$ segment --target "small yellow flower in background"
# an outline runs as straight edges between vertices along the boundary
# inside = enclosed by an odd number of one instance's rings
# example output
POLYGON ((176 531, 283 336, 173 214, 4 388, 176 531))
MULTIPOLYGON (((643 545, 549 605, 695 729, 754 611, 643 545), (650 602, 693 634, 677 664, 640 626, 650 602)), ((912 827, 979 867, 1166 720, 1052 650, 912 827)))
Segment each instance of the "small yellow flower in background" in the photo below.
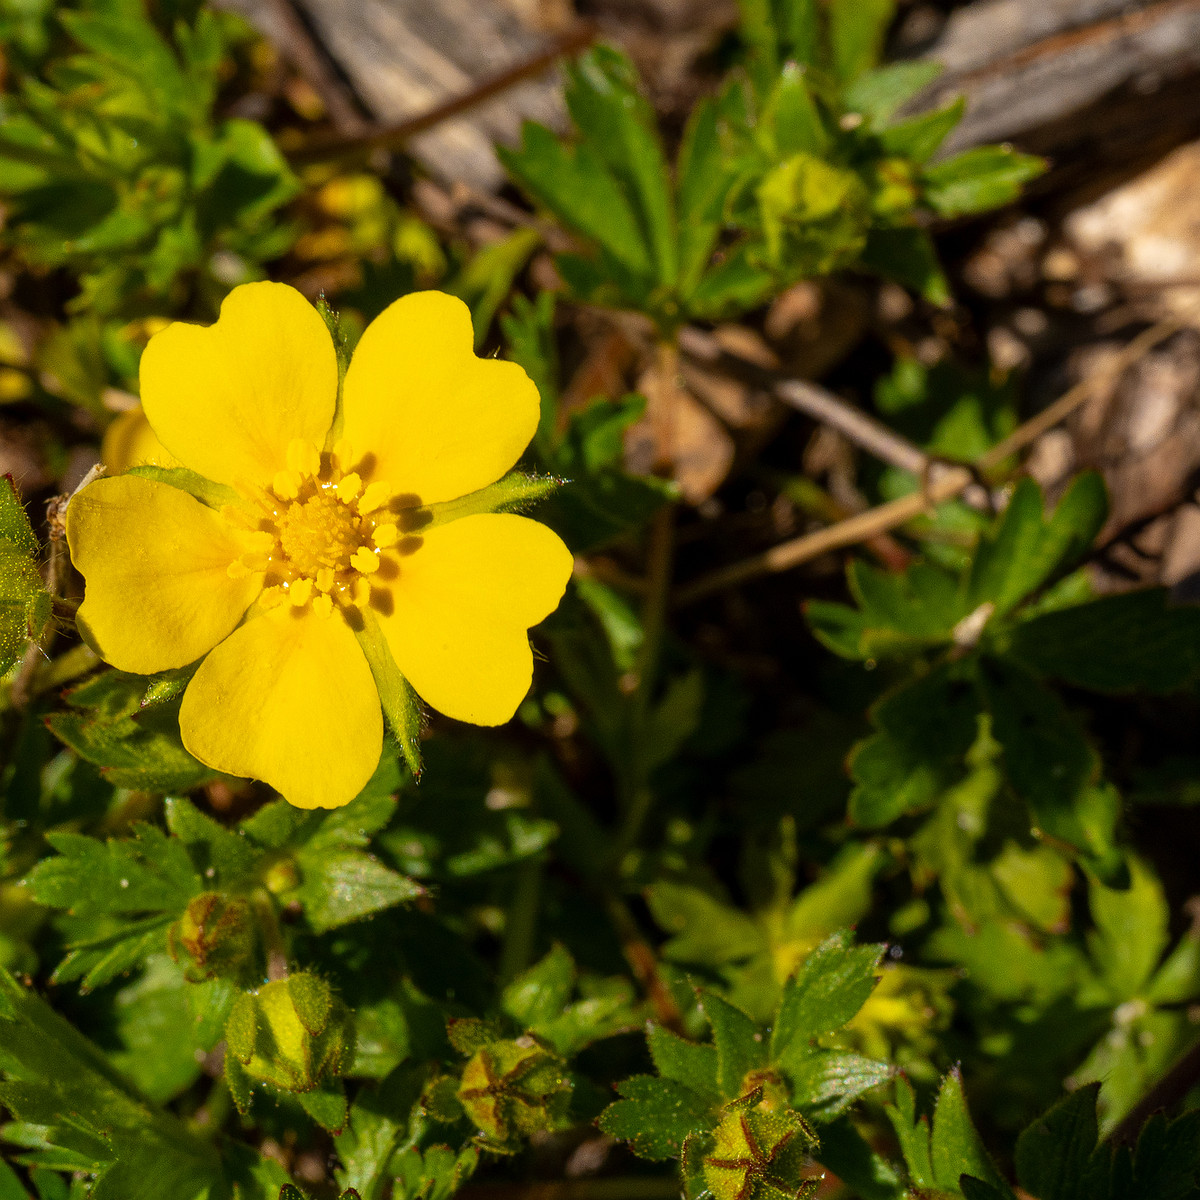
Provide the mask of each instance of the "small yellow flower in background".
POLYGON ((510 719, 532 682, 532 655, 526 631, 557 607, 571 572, 572 556, 556 534, 532 519, 487 511, 434 521, 429 507, 469 495, 497 481, 513 466, 537 429, 537 389, 517 364, 475 357, 470 312, 460 300, 437 292, 414 293, 393 303, 365 330, 346 373, 338 413, 338 358, 323 319, 298 291, 279 283, 252 283, 233 290, 211 328, 175 323, 150 340, 141 365, 142 402, 153 432, 197 484, 189 489, 137 474, 98 479, 75 496, 66 514, 68 542, 87 589, 77 618, 81 632, 106 661, 125 672, 151 673, 201 662, 181 701, 180 722, 184 745, 202 763, 231 774, 263 779, 300 807, 335 807, 351 800, 372 775, 382 750, 383 720, 377 680, 397 668, 424 701, 453 718, 490 726, 510 719), (363 631, 379 630, 388 662, 368 661, 363 631))
POLYGON ((138 406, 118 415, 106 429, 101 442, 101 461, 108 472, 119 473, 139 465, 154 465, 166 467, 176 467, 180 465, 160 443, 142 408, 138 406))

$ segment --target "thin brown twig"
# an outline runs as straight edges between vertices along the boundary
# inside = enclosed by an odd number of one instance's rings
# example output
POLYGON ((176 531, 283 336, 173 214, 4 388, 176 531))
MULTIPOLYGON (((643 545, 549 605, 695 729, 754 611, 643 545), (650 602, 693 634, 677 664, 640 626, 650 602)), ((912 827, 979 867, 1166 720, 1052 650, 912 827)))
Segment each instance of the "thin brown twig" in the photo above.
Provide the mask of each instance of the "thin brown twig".
POLYGON ((362 158, 377 150, 398 149, 414 137, 489 100, 499 94, 544 72, 560 59, 580 52, 590 46, 597 36, 597 27, 590 22, 581 22, 536 55, 483 81, 462 95, 452 98, 417 116, 394 124, 373 128, 360 134, 315 136, 288 154, 290 161, 296 165, 322 161, 327 162, 362 158))
POLYGON ((897 527, 961 493, 976 480, 977 474, 989 472, 1066 418, 1104 384, 1115 380, 1156 346, 1189 323, 1189 313, 1167 318, 1137 335, 1107 366, 1073 386, 1049 407, 1023 423, 1015 431, 978 458, 972 467, 950 467, 938 478, 929 480, 923 489, 871 509, 832 526, 789 541, 704 576, 679 589, 674 598, 675 607, 684 606, 713 593, 762 575, 785 571, 830 551, 844 548, 897 527))
MULTIPOLYGON (((883 423, 815 382, 778 376, 725 349, 708 332, 692 327, 685 327, 680 333, 680 345, 695 361, 711 366, 723 361, 740 372, 752 374, 782 402, 836 431, 852 443, 882 462, 922 477, 943 474, 948 468, 947 464, 929 455, 912 442, 883 423)), ((964 491, 964 499, 974 507, 991 508, 992 500, 985 489, 973 483, 964 491)))

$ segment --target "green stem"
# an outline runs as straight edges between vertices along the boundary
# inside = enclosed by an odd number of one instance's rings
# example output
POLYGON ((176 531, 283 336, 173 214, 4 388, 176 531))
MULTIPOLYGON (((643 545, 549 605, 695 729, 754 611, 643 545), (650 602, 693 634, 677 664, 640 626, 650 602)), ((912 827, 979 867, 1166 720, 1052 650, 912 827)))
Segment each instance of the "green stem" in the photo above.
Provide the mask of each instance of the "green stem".
POLYGON ((276 981, 288 978, 287 949, 273 899, 265 889, 260 888, 255 890, 251 898, 257 917, 263 940, 267 979, 271 981, 276 981))
POLYGON ((518 869, 515 888, 505 927, 499 965, 499 981, 501 985, 507 984, 521 974, 531 963, 538 915, 543 869, 543 862, 539 857, 523 863, 518 869))

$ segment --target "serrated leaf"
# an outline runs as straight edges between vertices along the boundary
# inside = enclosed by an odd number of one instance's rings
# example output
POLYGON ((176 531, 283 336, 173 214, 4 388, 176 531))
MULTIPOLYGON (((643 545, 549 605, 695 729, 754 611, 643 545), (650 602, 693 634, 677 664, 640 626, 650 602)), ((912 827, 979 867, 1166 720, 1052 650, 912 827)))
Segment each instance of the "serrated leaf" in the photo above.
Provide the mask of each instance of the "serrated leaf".
POLYGON ((807 957, 799 973, 788 980, 771 1037, 770 1057, 790 1071, 797 1069, 816 1039, 840 1029, 858 1013, 878 983, 878 968, 884 947, 877 945, 854 946, 851 932, 841 931, 832 935, 807 957))
POLYGON ((1005 650, 1035 671, 1076 686, 1109 693, 1144 691, 1162 693, 1176 690, 1200 673, 1200 609, 1190 606, 1171 607, 1169 591, 1156 588, 1108 596, 1032 618, 1017 625, 1010 634, 1005 650))
POLYGON ((648 1048, 655 1066, 661 1076, 682 1084, 714 1105, 720 1103, 722 1095, 718 1082, 718 1059, 715 1045, 687 1041, 661 1026, 652 1024, 647 1029, 648 1048))
POLYGON ((635 1154, 646 1159, 661 1160, 679 1157, 684 1139, 690 1134, 708 1131, 714 1117, 709 1104, 690 1089, 675 1081, 643 1075, 631 1077, 617 1086, 622 1098, 606 1108, 597 1121, 600 1128, 612 1137, 627 1141, 635 1154))
POLYGON ((855 786, 850 799, 851 820, 867 828, 881 828, 903 814, 928 807, 966 771, 962 761, 978 735, 980 702, 970 678, 956 663, 935 666, 927 675, 886 695, 869 712, 878 732, 855 746, 848 761, 855 786))
POLYGON ((263 858, 262 851, 242 834, 226 828, 184 797, 169 797, 165 806, 168 829, 186 846, 190 855, 206 878, 222 885, 229 885, 250 875, 263 858))
POLYGON ((979 543, 968 581, 968 612, 985 603, 991 603, 998 614, 1007 612, 1056 575, 1075 565, 1090 546, 1103 525, 1108 513, 1107 493, 1102 478, 1095 472, 1086 472, 1076 477, 1051 515, 1044 519, 1041 490, 1033 480, 1024 477, 1018 485, 996 529, 979 543))
POLYGON ((963 1091, 960 1071, 955 1067, 943 1080, 935 1109, 931 1142, 931 1160, 935 1185, 943 1188, 957 1190, 962 1174, 971 1175, 1001 1190, 1007 1200, 1011 1200, 1011 1192, 994 1167, 972 1123, 963 1091))
POLYGON ((717 1056, 717 1087, 726 1100, 736 1099, 745 1092, 744 1079, 750 1071, 763 1065, 766 1059, 765 1039, 753 1020, 738 1008, 710 992, 702 991, 698 993, 700 1005, 713 1031, 713 1041, 717 1056))
POLYGON ((501 1006, 506 1013, 524 1027, 530 1028, 560 1016, 568 1003, 575 984, 575 965, 571 955, 561 944, 556 943, 544 958, 506 986, 501 994, 501 1006))
POLYGON ((789 1071, 792 1088, 792 1101, 809 1119, 821 1122, 832 1120, 841 1114, 861 1095, 891 1078, 895 1071, 889 1064, 870 1059, 861 1055, 837 1052, 819 1052, 796 1061, 789 1071))
POLYGON ((941 74, 944 68, 940 63, 925 60, 891 63, 861 75, 842 91, 842 103, 847 111, 861 114, 873 125, 878 126, 887 121, 901 107, 941 74))
POLYGON ((179 913, 201 889, 201 882, 182 844, 174 841, 152 826, 137 825, 133 839, 101 841, 78 834, 60 832, 47 834, 47 840, 60 854, 37 863, 26 880, 38 902, 83 916, 161 912, 179 913))
POLYGON ((296 894, 304 908, 307 919, 314 932, 321 933, 418 897, 424 890, 415 881, 390 869, 373 856, 357 850, 311 852, 306 847, 297 852, 296 860, 302 871, 302 880, 296 894))
POLYGON ((1100 1086, 1094 1083, 1083 1086, 1061 1101, 1023 1131, 1017 1140, 1015 1158, 1017 1177, 1022 1187, 1043 1200, 1088 1200, 1094 1193, 1088 1179, 1089 1165, 1096 1150, 1098 1138, 1096 1104, 1100 1086))

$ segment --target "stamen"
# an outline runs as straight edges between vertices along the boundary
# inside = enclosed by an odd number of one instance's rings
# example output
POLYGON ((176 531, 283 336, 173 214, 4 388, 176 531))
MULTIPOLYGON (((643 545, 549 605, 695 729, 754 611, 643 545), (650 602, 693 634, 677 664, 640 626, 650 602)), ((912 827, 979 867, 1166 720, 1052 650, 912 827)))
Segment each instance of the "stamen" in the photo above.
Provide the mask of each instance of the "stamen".
POLYGON ((357 507, 360 514, 367 514, 379 508, 391 498, 392 490, 390 483, 382 481, 377 481, 368 485, 358 501, 357 507))
POLYGON ((336 486, 336 491, 340 500, 348 504, 357 497, 362 486, 362 482, 359 475, 353 472, 346 475, 336 486))
POLYGON ((399 530, 396 524, 392 523, 380 525, 373 532, 372 539, 376 547, 382 549, 395 545, 399 538, 399 530))
POLYGON ((227 568, 227 576, 231 579, 237 580, 248 577, 252 573, 242 560, 238 559, 230 563, 227 568))
POLYGON ((275 586, 266 589, 260 594, 258 602, 261 608, 268 610, 278 607, 287 598, 287 594, 282 586, 275 586))
POLYGON ((351 565, 363 574, 371 574, 379 570, 380 562, 377 556, 365 547, 360 547, 351 557, 351 565))
POLYGON ((303 607, 310 600, 313 590, 313 580, 309 578, 301 578, 291 583, 288 590, 288 598, 291 605, 297 608, 303 607))
POLYGON ((297 498, 303 478, 297 472, 290 470, 277 472, 272 483, 273 489, 281 498, 291 500, 297 498))
POLYGON ((326 619, 332 615, 333 611, 333 600, 326 594, 320 594, 313 598, 312 603, 311 610, 316 616, 326 619))
POLYGON ((354 462, 354 457, 351 444, 348 439, 342 438, 334 446, 332 452, 333 463, 344 472, 349 472, 354 462))
POLYGON ((305 441, 301 439, 294 439, 289 444, 286 455, 287 466, 291 471, 300 475, 315 476, 320 472, 320 450, 314 443, 305 441))
POLYGON ((334 571, 330 568, 324 567, 317 572, 315 579, 316 588, 323 593, 328 593, 334 585, 335 577, 334 571))

